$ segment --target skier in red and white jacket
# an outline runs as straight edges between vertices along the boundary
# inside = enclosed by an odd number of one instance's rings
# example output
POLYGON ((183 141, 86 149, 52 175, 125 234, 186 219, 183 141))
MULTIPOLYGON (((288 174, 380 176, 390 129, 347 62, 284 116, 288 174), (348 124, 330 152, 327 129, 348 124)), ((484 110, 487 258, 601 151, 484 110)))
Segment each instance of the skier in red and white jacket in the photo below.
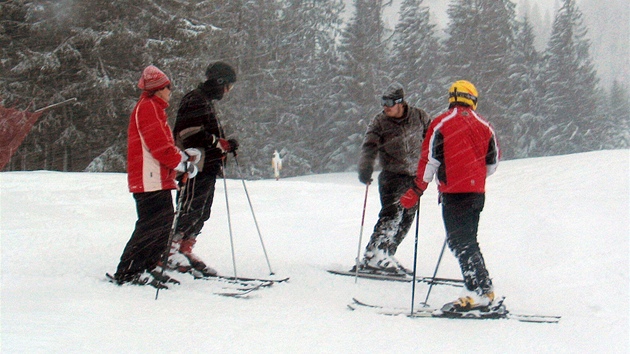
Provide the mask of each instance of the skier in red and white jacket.
POLYGON ((167 249, 168 238, 174 215, 171 190, 178 188, 175 179, 177 172, 188 172, 190 178, 194 178, 196 171, 196 165, 202 153, 195 149, 180 150, 175 144, 171 130, 167 123, 166 109, 171 96, 171 81, 160 69, 151 65, 144 70, 137 86, 143 91, 131 115, 128 130, 128 153, 127 160, 128 186, 135 199, 138 218, 134 231, 123 252, 114 277, 117 283, 149 284, 158 286, 169 279, 159 278, 162 273, 158 264, 161 256, 167 249))
POLYGON ((493 286, 477 241, 477 234, 480 215, 484 205, 486 177, 494 173, 499 161, 499 149, 495 133, 490 124, 476 112, 478 92, 472 83, 464 80, 454 82, 449 90, 449 109, 432 121, 423 144, 415 184, 399 200, 405 208, 415 207, 431 180, 436 176, 443 210, 443 216, 449 247, 459 261, 466 288, 471 293, 443 306, 443 311, 461 312, 490 306, 494 298, 493 286))

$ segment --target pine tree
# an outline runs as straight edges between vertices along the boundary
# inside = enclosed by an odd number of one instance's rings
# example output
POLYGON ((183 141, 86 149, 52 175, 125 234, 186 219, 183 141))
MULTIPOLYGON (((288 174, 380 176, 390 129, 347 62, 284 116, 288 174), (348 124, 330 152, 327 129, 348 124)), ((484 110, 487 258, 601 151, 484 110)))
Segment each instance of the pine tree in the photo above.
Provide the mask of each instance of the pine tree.
MULTIPOLYGON (((15 50, 3 66, 8 76, 2 75, 9 88, 4 99, 30 109, 42 107, 72 97, 74 89, 81 81, 81 73, 76 67, 80 60, 80 55, 73 46, 68 34, 68 27, 62 16, 58 16, 60 4, 48 1, 37 3, 16 2, 11 13, 24 15, 23 22, 17 26, 20 36, 7 38, 9 47, 15 50), (18 6, 20 10, 13 12, 18 6)), ((53 169, 68 170, 73 168, 72 148, 68 145, 82 140, 85 135, 83 131, 83 122, 75 117, 68 108, 48 112, 40 118, 13 157, 22 160, 19 169, 53 169)), ((18 34, 16 31, 11 31, 12 34, 18 34)))
POLYGON ((535 39, 532 27, 527 17, 519 25, 515 38, 514 61, 510 68, 510 77, 513 84, 513 98, 508 111, 513 118, 513 125, 509 135, 513 137, 513 157, 520 158, 531 156, 539 143, 538 138, 543 119, 540 113, 541 102, 538 87, 538 75, 540 71, 541 58, 534 45, 535 39))
POLYGON ((321 150, 312 148, 320 144, 319 135, 327 133, 320 131, 321 123, 336 107, 330 98, 334 93, 334 88, 330 83, 337 73, 336 62, 336 54, 334 48, 335 35, 339 33, 341 24, 340 15, 343 9, 343 3, 338 0, 292 0, 284 1, 279 21, 280 25, 281 47, 276 57, 274 69, 275 86, 270 90, 279 98, 274 106, 278 109, 276 129, 270 143, 260 150, 264 153, 264 167, 268 167, 268 158, 279 145, 285 164, 284 175, 307 174, 322 170, 321 150))
POLYGON ((363 134, 369 122, 379 108, 376 98, 389 83, 383 70, 387 57, 387 49, 383 44, 382 1, 354 0, 355 11, 353 16, 342 34, 339 51, 341 63, 339 75, 332 84, 336 86, 339 93, 334 97, 337 101, 337 111, 330 115, 324 123, 324 129, 328 131, 324 141, 325 153, 325 171, 342 171, 351 169, 356 163, 363 134))
POLYGON ((603 133, 600 142, 601 144, 600 149, 628 149, 630 146, 630 89, 614 79, 609 92, 603 100, 604 105, 603 110, 603 133))
POLYGON ((280 151, 285 161, 283 172, 286 176, 311 173, 321 168, 322 150, 312 148, 322 143, 318 140, 320 125, 326 115, 326 108, 330 111, 335 104, 330 98, 333 92, 330 82, 336 75, 335 66, 336 55, 334 41, 341 25, 340 14, 343 9, 341 0, 322 0, 292 1, 276 2, 224 1, 214 26, 222 29, 218 32, 222 42, 214 56, 222 55, 225 61, 236 66, 238 70, 238 80, 231 93, 216 105, 221 109, 221 118, 227 129, 240 141, 239 160, 248 167, 247 176, 270 176, 269 161, 274 150, 280 151), (226 48, 226 43, 230 43, 230 49, 226 48))
POLYGON ((452 0, 447 11, 450 21, 447 31, 449 36, 445 42, 445 46, 447 71, 452 81, 463 79, 472 82, 479 91, 479 102, 477 110, 494 125, 502 145, 503 156, 508 158, 514 155, 511 142, 513 138, 511 134, 513 122, 513 118, 509 113, 509 107, 514 95, 511 82, 508 73, 513 61, 514 38, 516 27, 514 4, 508 0, 452 0))
MULTIPOLYGON (((273 105, 279 100, 273 88, 277 86, 274 63, 281 48, 279 47, 280 27, 278 19, 280 9, 278 1, 248 0, 223 0, 211 16, 214 20, 212 25, 219 29, 217 34, 221 41, 212 46, 208 61, 223 61, 234 67, 237 73, 237 81, 229 95, 215 103, 220 121, 228 137, 234 137, 240 142, 240 160, 251 169, 245 175, 260 175, 264 172, 260 170, 263 160, 268 167, 269 159, 262 156, 262 148, 269 144, 274 137, 279 108, 273 105)), ((235 176, 234 170, 231 165, 227 170, 228 176, 235 176)))
POLYGON ((597 147, 601 120, 596 119, 597 115, 598 82, 592 61, 589 55, 589 43, 585 36, 587 32, 582 23, 582 15, 574 0, 564 0, 562 6, 556 15, 549 43, 545 53, 545 66, 543 70, 544 108, 544 113, 546 117, 546 128, 542 137, 546 144, 544 154, 549 155, 563 154, 587 151, 597 147))
POLYGON ((444 86, 448 84, 441 81, 443 68, 441 64, 439 42, 435 32, 435 25, 430 22, 429 8, 423 5, 424 0, 404 0, 400 8, 400 19, 395 28, 394 34, 390 68, 391 74, 395 80, 402 84, 406 91, 406 101, 425 110, 431 114, 437 114, 445 106, 444 95, 444 86))

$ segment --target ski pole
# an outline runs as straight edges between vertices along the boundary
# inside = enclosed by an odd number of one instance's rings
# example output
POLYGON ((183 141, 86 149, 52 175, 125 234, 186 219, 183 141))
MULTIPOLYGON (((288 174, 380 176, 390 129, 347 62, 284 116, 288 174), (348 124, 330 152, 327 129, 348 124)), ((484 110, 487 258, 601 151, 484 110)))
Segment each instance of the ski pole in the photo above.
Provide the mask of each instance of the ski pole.
POLYGON ((366 185, 365 194, 362 213, 361 224, 359 238, 357 254, 355 266, 355 283, 359 282, 358 281, 359 265, 359 261, 361 249, 363 231, 366 211, 366 207, 370 183, 369 181, 366 185))
POLYGON ((410 315, 413 315, 414 311, 415 293, 416 282, 417 258, 418 248, 419 228, 420 206, 420 200, 418 203, 416 214, 416 226, 415 239, 414 252, 413 275, 412 287, 411 304, 411 311, 410 315))
POLYGON ((424 302, 422 303, 424 307, 428 306, 427 302, 433 286, 434 285, 436 276, 445 248, 447 244, 447 240, 446 237, 437 263, 431 281, 426 297, 424 302))
POLYGON ((159 299, 158 298, 159 292, 167 263, 171 245, 177 228, 179 217, 181 213, 184 195, 188 181, 188 172, 185 172, 182 176, 180 183, 180 194, 177 203, 176 211, 174 217, 168 239, 165 251, 162 258, 162 266, 160 279, 158 279, 158 287, 157 287, 155 300, 159 299))
POLYGON ((228 197, 227 185, 225 173, 225 163, 223 160, 222 164, 223 170, 223 178, 225 197, 226 204, 226 208, 228 223, 229 234, 231 247, 232 258, 234 273, 234 278, 237 279, 237 271, 235 257, 235 252, 233 238, 232 226, 231 221, 229 204, 228 197))
POLYGON ((36 110, 35 111, 34 113, 44 112, 49 110, 55 108, 65 105, 71 102, 76 102, 77 100, 76 96, 75 98, 68 99, 61 102, 50 105, 47 106, 36 110))
POLYGON ((256 227, 265 258, 269 269, 270 275, 274 275, 275 274, 272 270, 265 246, 259 226, 255 215, 253 206, 246 186, 245 180, 241 171, 240 165, 239 165, 236 152, 233 152, 234 160, 236 164, 238 173, 242 183, 247 199, 254 222, 256 227))

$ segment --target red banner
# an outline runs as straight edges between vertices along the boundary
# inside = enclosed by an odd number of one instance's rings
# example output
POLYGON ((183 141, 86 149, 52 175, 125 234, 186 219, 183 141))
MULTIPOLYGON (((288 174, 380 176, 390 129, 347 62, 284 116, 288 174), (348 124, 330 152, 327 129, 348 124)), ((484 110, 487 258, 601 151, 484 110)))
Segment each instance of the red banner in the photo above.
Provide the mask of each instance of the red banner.
POLYGON ((32 112, 21 111, 11 108, 6 108, 0 105, 0 171, 2 171, 24 139, 36 121, 43 112, 44 111, 32 112))

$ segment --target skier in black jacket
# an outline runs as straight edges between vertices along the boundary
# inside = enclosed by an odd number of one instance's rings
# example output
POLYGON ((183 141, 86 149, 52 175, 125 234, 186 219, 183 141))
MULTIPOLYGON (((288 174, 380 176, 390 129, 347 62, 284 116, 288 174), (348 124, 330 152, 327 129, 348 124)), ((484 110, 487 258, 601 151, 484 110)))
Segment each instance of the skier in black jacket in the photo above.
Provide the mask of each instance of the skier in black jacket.
POLYGON ((206 276, 216 275, 217 271, 210 267, 192 252, 197 236, 201 231, 205 222, 209 219, 213 201, 217 176, 221 176, 223 171, 223 163, 228 153, 235 152, 238 147, 238 142, 234 139, 226 140, 224 131, 217 116, 213 101, 222 99, 231 89, 236 79, 236 73, 230 65, 222 62, 213 62, 206 68, 206 81, 202 83, 195 89, 186 94, 181 100, 173 133, 177 144, 184 148, 194 147, 202 151, 202 157, 198 167, 199 171, 196 178, 189 180, 184 193, 182 209, 176 232, 171 247, 168 264, 170 268, 185 272, 192 268, 206 276))

